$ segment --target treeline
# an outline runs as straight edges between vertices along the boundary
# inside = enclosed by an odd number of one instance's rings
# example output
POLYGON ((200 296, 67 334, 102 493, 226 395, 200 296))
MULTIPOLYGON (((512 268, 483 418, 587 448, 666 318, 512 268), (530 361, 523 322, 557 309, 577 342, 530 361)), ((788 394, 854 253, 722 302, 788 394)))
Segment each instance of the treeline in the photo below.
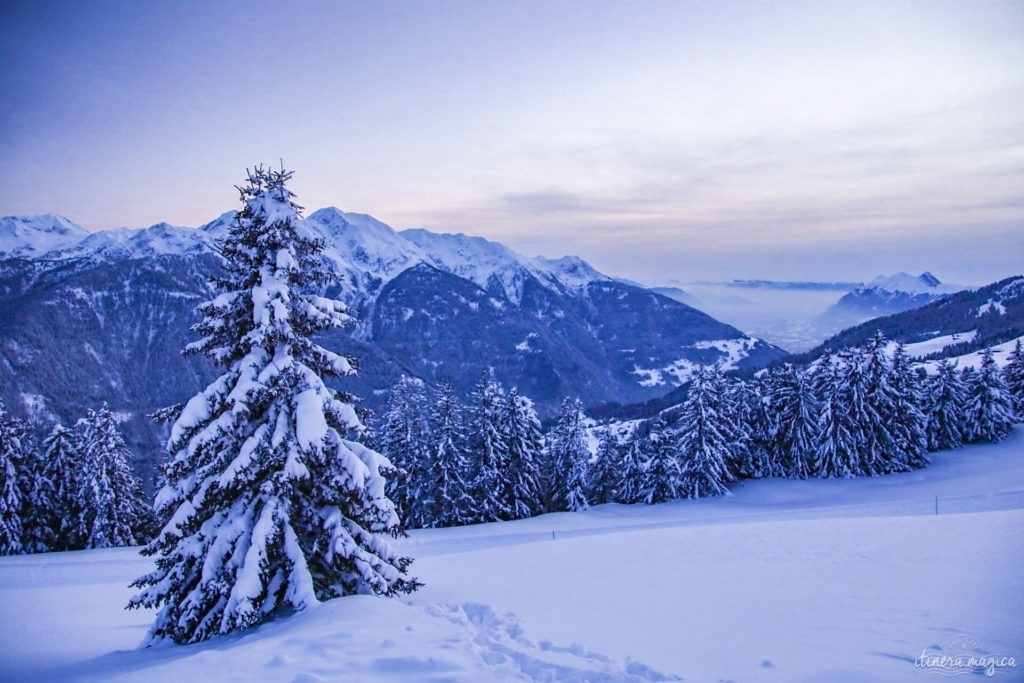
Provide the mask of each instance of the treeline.
POLYGON ((58 423, 41 443, 37 443, 28 424, 10 415, 0 402, 0 555, 135 545, 149 537, 154 524, 151 506, 143 498, 141 484, 128 465, 132 457, 118 428, 116 419, 107 406, 91 411, 70 430, 58 423))
POLYGON ((507 393, 486 372, 463 403, 449 384, 443 384, 431 401, 421 381, 404 377, 393 389, 379 431, 380 448, 396 468, 387 485, 407 527, 434 527, 523 518, 548 511, 575 510, 606 502, 653 504, 669 500, 725 494, 729 483, 742 478, 834 478, 879 475, 922 468, 928 464, 927 452, 1005 438, 1024 413, 1024 358, 1019 343, 1002 372, 988 349, 982 352, 980 367, 959 369, 950 360, 939 362, 933 375, 914 365, 901 344, 890 344, 879 332, 867 345, 827 354, 806 369, 782 365, 748 382, 724 376, 717 368, 702 368, 696 374, 682 403, 622 435, 610 427, 591 430, 597 440, 596 455, 588 448, 586 422, 579 401, 564 401, 556 426, 544 437, 530 401, 513 389, 507 393))

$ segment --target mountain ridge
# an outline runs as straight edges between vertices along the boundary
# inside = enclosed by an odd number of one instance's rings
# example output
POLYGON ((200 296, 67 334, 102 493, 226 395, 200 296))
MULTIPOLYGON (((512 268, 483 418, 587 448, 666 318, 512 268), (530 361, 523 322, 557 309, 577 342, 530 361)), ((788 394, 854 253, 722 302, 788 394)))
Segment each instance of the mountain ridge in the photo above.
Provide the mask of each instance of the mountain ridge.
MULTIPOLYGON (((483 370, 490 369, 506 387, 517 386, 534 400, 542 417, 552 416, 564 397, 580 397, 589 403, 634 402, 660 396, 686 377, 696 364, 718 362, 762 366, 786 353, 689 306, 595 270, 581 257, 529 258, 483 238, 416 231, 406 236, 365 214, 350 214, 331 207, 311 213, 299 226, 324 240, 324 254, 341 280, 326 292, 349 303, 357 322, 353 327, 325 333, 322 343, 330 350, 364 359, 361 374, 337 385, 363 398, 366 408, 382 408, 387 389, 403 374, 416 376, 433 385, 450 378, 459 392, 467 392, 483 370)), ((43 422, 71 422, 104 401, 124 416, 129 440, 150 465, 158 457, 163 434, 144 415, 187 398, 217 375, 203 359, 180 357, 180 349, 192 339, 196 305, 213 294, 207 281, 221 267, 215 244, 224 237, 235 213, 228 212, 195 229, 163 224, 95 233, 35 257, 0 258, 0 399, 43 422)))

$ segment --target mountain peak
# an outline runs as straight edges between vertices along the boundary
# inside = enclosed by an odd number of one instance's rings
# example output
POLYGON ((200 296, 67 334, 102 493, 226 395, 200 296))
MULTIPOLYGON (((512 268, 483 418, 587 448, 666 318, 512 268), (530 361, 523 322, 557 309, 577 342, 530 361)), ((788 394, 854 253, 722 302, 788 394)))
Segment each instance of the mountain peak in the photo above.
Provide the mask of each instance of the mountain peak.
POLYGON ((55 213, 24 216, 7 216, 0 218, 0 254, 10 256, 32 257, 41 255, 49 251, 66 247, 87 238, 90 234, 86 229, 55 213))
POLYGON ((912 294, 929 293, 941 293, 957 291, 963 288, 944 284, 931 273, 927 271, 918 276, 911 275, 905 272, 901 272, 887 276, 881 275, 875 278, 866 285, 863 289, 872 289, 889 292, 904 292, 912 294))

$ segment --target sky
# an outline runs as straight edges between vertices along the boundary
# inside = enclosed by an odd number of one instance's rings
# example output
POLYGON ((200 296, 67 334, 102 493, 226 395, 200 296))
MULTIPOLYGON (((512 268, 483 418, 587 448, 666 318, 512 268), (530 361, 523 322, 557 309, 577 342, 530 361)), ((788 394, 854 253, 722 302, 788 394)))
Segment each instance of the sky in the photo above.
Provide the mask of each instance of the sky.
POLYGON ((0 160, 0 215, 57 212, 90 229, 170 223, 197 226, 238 205, 237 190, 248 165, 283 162, 296 172, 292 187, 308 210, 329 206, 371 214, 391 225, 482 235, 529 255, 580 255, 604 272, 654 284, 737 278, 863 280, 885 272, 930 270, 946 281, 975 285, 1024 271, 1024 1, 888 2, 571 1, 243 2, 0 2, 0 160))

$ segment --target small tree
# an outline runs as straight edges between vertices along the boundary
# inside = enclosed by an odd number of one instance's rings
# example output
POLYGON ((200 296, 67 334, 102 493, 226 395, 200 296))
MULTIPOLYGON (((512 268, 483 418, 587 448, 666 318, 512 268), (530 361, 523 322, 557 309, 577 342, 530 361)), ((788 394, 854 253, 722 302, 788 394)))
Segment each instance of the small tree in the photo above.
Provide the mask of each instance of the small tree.
POLYGON ((784 476, 792 478, 805 479, 815 475, 818 469, 815 448, 819 437, 818 404, 811 381, 807 373, 788 365, 774 376, 771 386, 770 404, 774 418, 772 432, 773 448, 784 476))
POLYGON ((312 341, 316 334, 351 322, 344 304, 316 293, 333 279, 321 259, 322 244, 308 237, 298 223, 299 209, 286 185, 292 173, 258 168, 240 190, 242 203, 221 249, 225 275, 214 282, 223 293, 199 306, 203 319, 194 329, 202 337, 185 351, 202 354, 224 369, 223 374, 184 406, 171 430, 164 484, 156 499, 164 527, 144 552, 158 557, 156 570, 134 582, 142 590, 128 606, 160 608, 149 641, 196 642, 258 624, 284 611, 303 610, 326 599, 358 593, 391 595, 412 591, 420 584, 406 574, 411 560, 395 553, 386 537, 400 533, 400 520, 385 491, 390 462, 356 440, 363 429, 350 396, 329 389, 322 378, 351 376, 357 369, 353 360, 330 352, 312 341))
POLYGON ((84 473, 82 466, 82 457, 75 434, 60 424, 56 424, 43 442, 44 478, 52 485, 52 509, 49 520, 53 541, 52 548, 59 551, 85 548, 85 539, 77 536, 77 520, 81 517, 82 511, 79 506, 79 493, 83 487, 84 473))
POLYGON ((45 462, 33 438, 28 424, 18 419, 15 424, 21 446, 21 464, 19 481, 22 505, 22 539, 23 551, 27 553, 36 553, 47 552, 53 549, 56 539, 53 526, 57 503, 54 497, 54 483, 47 475, 45 462))
POLYGON ((508 471, 504 478, 503 507, 509 510, 511 519, 527 518, 540 511, 541 496, 539 463, 544 446, 539 422, 530 399, 519 394, 517 389, 513 387, 508 396, 504 433, 506 437, 507 463, 508 471))
POLYGON ((463 429, 460 413, 454 389, 449 381, 444 381, 440 386, 432 417, 431 460, 427 480, 431 482, 430 490, 418 490, 416 494, 427 501, 431 512, 426 526, 441 527, 470 524, 478 518, 466 479, 469 473, 466 456, 462 445, 463 429))
POLYGON ((938 363, 935 374, 928 379, 926 390, 926 432, 928 448, 933 451, 958 448, 963 445, 966 399, 966 389, 955 363, 947 359, 943 359, 938 363))
POLYGON ((895 450, 889 459, 888 472, 906 471, 923 468, 929 463, 926 454, 927 446, 927 420, 922 408, 925 402, 918 378, 911 366, 910 359, 902 343, 898 343, 893 353, 891 363, 890 386, 893 393, 893 414, 881 416, 888 422, 888 431, 895 450))
POLYGON ((418 495, 430 475, 429 430, 423 411, 426 401, 423 381, 403 375, 397 384, 391 390, 380 433, 380 441, 383 453, 396 470, 387 482, 388 497, 394 502, 405 527, 425 526, 430 512, 424 505, 425 500, 418 495))
POLYGON ((504 493, 509 487, 507 479, 509 468, 508 438, 504 431, 508 408, 503 389, 493 378, 490 372, 484 372, 471 393, 468 420, 471 459, 475 462, 472 478, 472 494, 475 501, 479 521, 488 522, 512 518, 513 514, 504 493))
POLYGON ((1024 355, 1020 338, 1015 343, 1014 348, 1008 356, 1008 363, 1004 369, 1004 378, 1013 400, 1015 415, 1018 422, 1024 420, 1024 355))
POLYGON ((849 351, 847 367, 851 370, 845 377, 849 381, 847 392, 850 399, 850 426, 859 436, 860 473, 871 476, 905 468, 901 467, 899 460, 900 448, 893 433, 894 422, 901 418, 897 414, 898 393, 892 383, 893 368, 888 353, 888 342, 879 330, 864 349, 849 351))
POLYGON ((19 488, 19 471, 22 447, 17 429, 8 415, 4 404, 0 401, 0 555, 10 555, 22 552, 22 503, 19 488))
POLYGON ((587 509, 589 505, 586 493, 587 467, 590 456, 583 424, 582 406, 579 400, 564 399, 558 421, 549 442, 550 455, 549 459, 551 470, 549 474, 552 510, 582 511, 587 509))
POLYGON ((774 419, 767 398, 768 382, 759 381, 747 382, 737 380, 728 385, 723 384, 724 392, 721 410, 723 418, 720 423, 736 465, 727 468, 730 480, 737 477, 752 478, 763 478, 783 475, 779 455, 773 448, 774 419))
POLYGON ((635 504, 643 501, 643 492, 647 463, 644 453, 643 442, 639 434, 639 428, 636 428, 629 436, 622 450, 620 474, 619 481, 615 488, 615 502, 626 504, 635 504))
POLYGON ((655 418, 645 439, 640 443, 645 462, 636 496, 638 501, 649 505, 663 502, 681 497, 683 484, 682 473, 676 451, 675 436, 668 428, 664 419, 660 416, 655 418))
POLYGON ((967 389, 965 431, 966 440, 970 442, 984 441, 999 442, 1013 431, 1014 415, 1011 396, 1001 373, 995 362, 990 347, 982 352, 980 368, 972 375, 967 389))
POLYGON ((735 458, 731 448, 726 421, 728 417, 722 413, 723 403, 723 384, 721 374, 717 368, 701 368, 695 376, 681 410, 681 417, 678 427, 678 455, 682 468, 682 494, 692 498, 728 494, 725 484, 731 479, 726 463, 735 458))
POLYGON ((819 476, 826 478, 856 477, 860 472, 859 445, 855 436, 860 426, 852 426, 848 410, 849 386, 843 382, 844 366, 828 350, 819 360, 813 376, 814 391, 820 405, 815 453, 819 476))
POLYGON ((99 548, 135 545, 142 540, 140 532, 147 524, 148 507, 142 497, 141 483, 131 471, 129 464, 132 457, 117 427, 116 419, 105 403, 99 410, 89 412, 83 423, 82 435, 84 470, 80 485, 77 506, 79 510, 79 532, 86 548, 99 548))
POLYGON ((610 427, 601 430, 596 454, 592 464, 588 469, 587 486, 587 495, 588 501, 596 505, 615 501, 617 497, 617 491, 621 483, 623 464, 621 450, 616 435, 610 427))

